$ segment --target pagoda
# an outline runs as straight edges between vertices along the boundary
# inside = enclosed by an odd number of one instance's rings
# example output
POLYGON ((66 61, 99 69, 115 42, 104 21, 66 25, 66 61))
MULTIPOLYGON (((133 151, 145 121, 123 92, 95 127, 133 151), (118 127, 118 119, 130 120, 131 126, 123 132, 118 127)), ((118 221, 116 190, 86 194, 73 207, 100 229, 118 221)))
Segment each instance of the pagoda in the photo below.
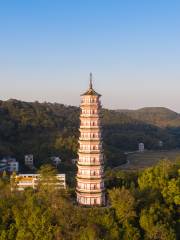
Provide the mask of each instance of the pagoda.
POLYGON ((101 104, 100 99, 101 95, 96 92, 93 88, 92 83, 92 74, 90 74, 90 80, 89 89, 85 93, 81 95, 81 105, 80 126, 79 149, 78 154, 79 156, 77 164, 78 171, 77 174, 77 188, 76 186, 77 200, 78 204, 86 206, 100 206, 105 205, 104 171, 103 160, 102 138, 101 131, 101 104))

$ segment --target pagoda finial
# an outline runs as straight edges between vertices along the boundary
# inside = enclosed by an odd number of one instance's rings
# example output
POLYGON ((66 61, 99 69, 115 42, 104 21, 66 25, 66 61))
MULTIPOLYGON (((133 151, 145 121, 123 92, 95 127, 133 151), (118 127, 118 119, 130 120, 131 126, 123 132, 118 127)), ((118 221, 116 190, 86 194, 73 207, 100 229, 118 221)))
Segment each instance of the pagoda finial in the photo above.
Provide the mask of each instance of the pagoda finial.
POLYGON ((92 73, 90 73, 90 79, 89 88, 92 89, 92 73))

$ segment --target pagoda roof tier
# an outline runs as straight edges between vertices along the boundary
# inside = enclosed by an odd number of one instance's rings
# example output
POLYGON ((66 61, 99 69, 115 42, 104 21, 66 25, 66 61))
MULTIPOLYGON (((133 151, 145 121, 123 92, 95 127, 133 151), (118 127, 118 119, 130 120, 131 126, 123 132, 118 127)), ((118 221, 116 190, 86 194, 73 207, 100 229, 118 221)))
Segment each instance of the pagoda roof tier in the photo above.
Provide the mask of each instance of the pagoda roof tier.
POLYGON ((89 140, 90 143, 94 142, 92 143, 97 142, 98 142, 98 143, 102 141, 102 137, 98 138, 93 138, 95 139, 91 138, 85 138, 87 139, 83 138, 79 138, 79 141, 77 142, 82 143, 85 142, 83 141, 88 142, 89 140))
POLYGON ((97 104, 93 103, 94 104, 90 103, 86 103, 84 102, 80 104, 81 108, 84 109, 88 108, 89 109, 94 109, 101 110, 102 106, 102 104, 100 103, 95 103, 97 104))
POLYGON ((81 125, 79 129, 101 129, 103 127, 101 125, 97 126, 83 126, 81 125))
POLYGON ((84 195, 84 193, 76 191, 76 194, 77 192, 80 196, 85 197, 83 196, 88 197, 97 197, 97 196, 101 197, 104 191, 105 190, 101 191, 98 193, 93 193, 89 192, 84 195), (81 194, 82 194, 82 195, 81 196, 81 194))
POLYGON ((102 114, 81 114, 80 117, 80 119, 88 119, 88 118, 92 120, 93 119, 98 120, 96 119, 100 119, 101 121, 102 117, 102 114))
POLYGON ((96 167, 94 166, 100 166, 104 165, 104 162, 102 161, 97 162, 99 163, 89 163, 85 162, 87 163, 82 163, 78 161, 77 165, 82 167, 83 166, 94 167, 92 166, 96 167))
POLYGON ((76 190, 77 192, 82 193, 86 193, 91 194, 96 193, 100 193, 106 190, 104 189, 106 188, 98 189, 81 189, 77 187, 76 190))
POLYGON ((102 133, 101 129, 97 128, 99 129, 91 129, 93 128, 89 129, 84 129, 86 128, 80 129, 79 127, 80 132, 82 129, 82 133, 102 133), (89 132, 89 130, 90 130, 90 131, 89 132))
POLYGON ((92 107, 90 106, 95 107, 101 107, 102 106, 100 102, 87 102, 89 103, 85 102, 82 101, 80 104, 82 108, 83 107, 85 106, 92 107))
POLYGON ((82 152, 78 152, 79 157, 83 156, 81 157, 85 156, 90 157, 94 157, 103 156, 104 150, 100 151, 102 152, 94 152, 96 153, 87 152, 89 153, 85 152, 87 153, 82 152))
POLYGON ((102 96, 93 89, 94 88, 89 88, 85 93, 81 94, 81 96, 85 96, 89 95, 90 96, 95 96, 100 97, 102 96))
POLYGON ((94 180, 97 179, 97 180, 105 178, 104 177, 104 173, 102 176, 102 174, 98 176, 97 175, 93 176, 83 175, 77 174, 76 179, 83 179, 92 180, 90 179, 94 180))
POLYGON ((83 154, 99 154, 104 153, 104 150, 102 149, 100 150, 79 150, 78 153, 83 154))
MULTIPOLYGON (((96 165, 98 166, 88 165, 82 165, 81 164, 80 169, 89 170, 99 170, 103 169, 103 166, 100 166, 96 165)), ((101 173, 100 175, 102 175, 101 173)), ((98 175, 99 177, 99 174, 98 175)), ((91 175, 90 174, 90 176, 91 176, 91 175)), ((94 176, 94 175, 93 174, 93 176, 94 176)))
POLYGON ((93 118, 97 119, 98 117, 98 119, 102 117, 102 114, 100 113, 81 113, 80 118, 89 118, 87 117, 92 118, 93 118))
POLYGON ((101 179, 96 180, 98 179, 78 179, 78 182, 81 183, 94 184, 96 184, 104 182, 104 179, 103 178, 101 179))

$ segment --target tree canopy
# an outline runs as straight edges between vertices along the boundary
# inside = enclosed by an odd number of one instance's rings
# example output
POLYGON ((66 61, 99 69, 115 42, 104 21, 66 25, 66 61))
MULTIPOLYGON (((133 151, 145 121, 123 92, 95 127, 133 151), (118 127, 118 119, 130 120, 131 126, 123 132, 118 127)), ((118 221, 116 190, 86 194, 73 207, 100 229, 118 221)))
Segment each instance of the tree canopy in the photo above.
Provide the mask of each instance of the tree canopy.
MULTIPOLYGON (((11 192, 9 185, 9 180, 5 174, 0 178, 0 240, 15 240, 33 239, 72 240, 95 240, 117 240, 121 239, 126 240, 175 240, 180 238, 180 204, 179 200, 180 196, 180 174, 179 176, 180 168, 179 161, 172 163, 166 160, 155 166, 144 170, 140 172, 125 172, 114 170, 109 170, 106 174, 107 196, 107 206, 100 208, 95 207, 91 208, 87 208, 76 205, 75 195, 71 191, 54 188, 52 184, 44 188, 43 183, 37 190, 29 189, 29 188, 22 192, 15 191, 11 192)), ((48 179, 52 180, 57 170, 48 165, 43 165, 39 171, 42 175, 42 182, 46 183, 48 179)))

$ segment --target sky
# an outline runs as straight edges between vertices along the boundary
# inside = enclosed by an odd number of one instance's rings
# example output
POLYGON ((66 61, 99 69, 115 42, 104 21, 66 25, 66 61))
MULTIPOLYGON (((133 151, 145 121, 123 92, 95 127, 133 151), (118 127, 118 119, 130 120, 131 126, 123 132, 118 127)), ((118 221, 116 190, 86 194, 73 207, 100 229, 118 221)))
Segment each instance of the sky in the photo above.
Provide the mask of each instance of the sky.
POLYGON ((104 107, 112 109, 135 109, 143 107, 167 107, 180 113, 180 4, 179 0, 86 0, 0 0, 0 100, 6 100, 12 98, 28 101, 53 102, 63 103, 69 105, 80 105, 80 95, 88 88, 89 80, 89 73, 93 72, 93 84, 96 91, 102 94, 102 102, 104 107))

